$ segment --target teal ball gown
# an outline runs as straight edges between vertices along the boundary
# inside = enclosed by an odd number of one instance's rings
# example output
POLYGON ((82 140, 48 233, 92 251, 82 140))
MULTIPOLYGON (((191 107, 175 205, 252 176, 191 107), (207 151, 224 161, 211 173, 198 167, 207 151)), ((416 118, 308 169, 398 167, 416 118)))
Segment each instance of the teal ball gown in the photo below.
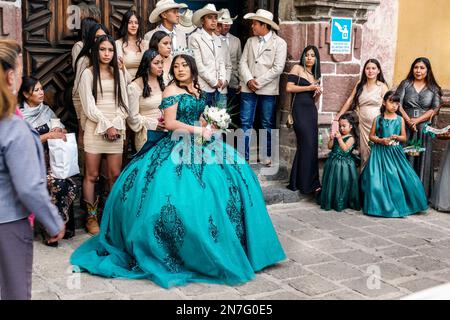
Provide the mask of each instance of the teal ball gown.
MULTIPOLYGON (((83 243, 71 256, 71 263, 90 273, 102 276, 138 279, 148 279, 165 288, 196 282, 235 285, 245 283, 255 277, 255 272, 281 261, 286 258, 269 216, 257 177, 234 148, 220 141, 220 148, 211 148, 215 141, 203 144, 197 142, 193 135, 188 135, 188 139, 173 138, 174 133, 161 134, 152 141, 152 136, 143 149, 125 168, 115 183, 105 205, 100 233, 83 243), (239 162, 224 161, 224 157, 230 158, 239 162), (203 156, 207 161, 194 161, 203 156)), ((205 96, 198 98, 186 93, 164 98, 160 108, 166 108, 178 103, 177 119, 192 126, 198 120, 205 107, 205 96)))
MULTIPOLYGON (((364 199, 363 212, 368 215, 392 218, 401 217, 427 210, 428 203, 422 183, 407 159, 401 145, 391 145, 387 146, 379 144, 373 144, 369 160, 361 175, 361 186, 364 199)), ((382 119, 382 136, 379 135, 380 129, 379 121, 380 117, 379 115, 376 121, 376 131, 379 137, 389 137, 393 135, 400 135, 402 123, 400 115, 393 119, 382 119)))
MULTIPOLYGON (((337 139, 335 137, 333 147, 324 166, 322 182, 322 190, 318 198, 318 202, 323 210, 329 210, 342 211, 348 208, 356 210, 361 210, 359 196, 359 178, 354 156, 352 154, 355 144, 346 151, 344 151, 340 146, 337 139)), ((346 137, 342 139, 345 143, 351 136, 346 137)))

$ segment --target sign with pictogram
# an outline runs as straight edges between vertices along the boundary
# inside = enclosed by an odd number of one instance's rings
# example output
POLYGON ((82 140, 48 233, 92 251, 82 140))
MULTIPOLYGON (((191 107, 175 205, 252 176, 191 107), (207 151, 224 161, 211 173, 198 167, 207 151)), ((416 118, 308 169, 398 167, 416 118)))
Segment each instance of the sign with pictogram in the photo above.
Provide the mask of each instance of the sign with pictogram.
POLYGON ((351 54, 351 47, 352 25, 352 18, 344 18, 332 17, 331 24, 330 49, 330 54, 351 54))

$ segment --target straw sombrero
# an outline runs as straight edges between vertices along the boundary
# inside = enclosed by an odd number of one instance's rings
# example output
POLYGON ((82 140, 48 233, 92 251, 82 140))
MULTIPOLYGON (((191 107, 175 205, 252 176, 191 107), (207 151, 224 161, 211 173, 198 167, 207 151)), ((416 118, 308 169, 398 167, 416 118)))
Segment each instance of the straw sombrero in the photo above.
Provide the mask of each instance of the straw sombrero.
POLYGON ((188 7, 186 4, 182 3, 177 3, 173 0, 162 0, 157 2, 155 8, 151 13, 149 17, 149 21, 152 23, 155 23, 161 20, 160 15, 162 13, 168 10, 178 8, 178 9, 182 8, 186 8, 188 7))
POLYGON ((279 26, 273 21, 273 14, 270 12, 266 10, 262 9, 258 9, 255 13, 248 13, 244 15, 244 19, 248 19, 255 20, 265 23, 271 26, 274 30, 279 30, 279 26))

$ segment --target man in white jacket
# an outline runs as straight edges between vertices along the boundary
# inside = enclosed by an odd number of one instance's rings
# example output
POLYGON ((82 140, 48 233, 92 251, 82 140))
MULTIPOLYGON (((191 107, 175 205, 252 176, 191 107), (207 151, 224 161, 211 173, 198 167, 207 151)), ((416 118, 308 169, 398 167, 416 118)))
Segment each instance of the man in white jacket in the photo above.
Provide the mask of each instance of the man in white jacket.
POLYGON ((207 105, 213 105, 218 107, 225 108, 227 103, 227 89, 231 74, 231 64, 226 64, 221 41, 214 32, 217 27, 217 22, 219 13, 214 4, 208 4, 204 7, 196 11, 193 15, 192 21, 195 26, 203 28, 190 35, 188 42, 188 47, 192 49, 198 70, 199 76, 199 84, 202 91, 206 94, 207 100, 207 105))
POLYGON ((250 135, 255 116, 256 108, 260 110, 261 125, 262 129, 266 129, 268 133, 266 155, 264 159, 260 159, 263 164, 269 166, 271 165, 271 130, 275 125, 275 116, 276 98, 279 94, 279 84, 280 76, 284 70, 287 53, 287 43, 272 30, 279 30, 279 26, 273 21, 273 13, 260 8, 256 13, 249 13, 244 16, 244 19, 252 19, 252 29, 254 36, 247 40, 240 62, 241 98, 240 114, 241 126, 245 133, 245 157, 248 162, 249 158, 249 151, 250 135))

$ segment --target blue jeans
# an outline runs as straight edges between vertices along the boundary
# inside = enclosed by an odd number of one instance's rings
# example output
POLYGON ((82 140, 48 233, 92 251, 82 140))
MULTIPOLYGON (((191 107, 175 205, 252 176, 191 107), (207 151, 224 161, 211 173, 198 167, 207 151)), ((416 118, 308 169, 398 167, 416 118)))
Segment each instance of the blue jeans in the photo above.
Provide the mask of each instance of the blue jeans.
POLYGON ((221 108, 227 108, 227 96, 226 94, 222 94, 218 91, 217 90, 214 92, 205 92, 206 98, 206 105, 213 106, 221 108))
POLYGON ((268 134, 267 139, 267 156, 271 157, 271 129, 274 128, 275 122, 275 118, 276 96, 268 95, 258 95, 254 93, 248 93, 242 92, 241 94, 240 115, 241 127, 245 134, 245 159, 249 161, 249 155, 250 135, 253 125, 255 117, 256 109, 258 107, 260 111, 261 125, 262 129, 266 129, 268 134))

